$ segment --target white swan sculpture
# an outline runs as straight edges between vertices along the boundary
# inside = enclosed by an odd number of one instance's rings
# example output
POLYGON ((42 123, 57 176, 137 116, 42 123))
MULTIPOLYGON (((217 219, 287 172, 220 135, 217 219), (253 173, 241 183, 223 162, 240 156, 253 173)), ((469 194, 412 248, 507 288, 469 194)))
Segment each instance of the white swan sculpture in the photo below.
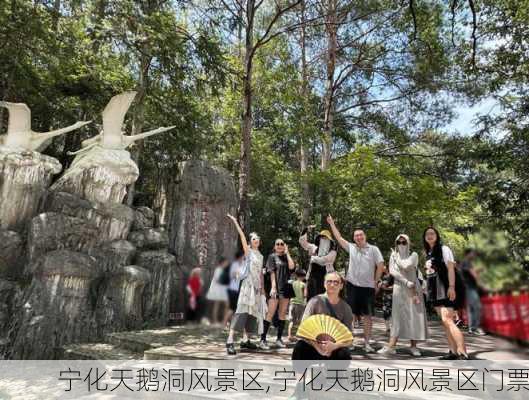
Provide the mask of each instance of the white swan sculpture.
POLYGON ((0 101, 0 106, 8 109, 9 113, 9 118, 7 134, 0 136, 0 147, 6 148, 10 150, 15 150, 34 151, 41 152, 49 145, 52 138, 75 130, 90 123, 92 121, 86 121, 78 122, 70 126, 60 129, 44 133, 35 132, 31 130, 31 111, 27 105, 23 103, 15 103, 0 101))
POLYGON ((99 134, 82 142, 80 150, 73 152, 69 152, 70 155, 77 155, 85 152, 97 145, 105 149, 118 150, 124 150, 136 141, 160 133, 176 128, 174 126, 158 128, 147 132, 131 136, 125 135, 122 129, 123 128, 125 116, 133 101, 136 95, 136 91, 129 91, 112 97, 102 113, 103 119, 103 129, 99 134))

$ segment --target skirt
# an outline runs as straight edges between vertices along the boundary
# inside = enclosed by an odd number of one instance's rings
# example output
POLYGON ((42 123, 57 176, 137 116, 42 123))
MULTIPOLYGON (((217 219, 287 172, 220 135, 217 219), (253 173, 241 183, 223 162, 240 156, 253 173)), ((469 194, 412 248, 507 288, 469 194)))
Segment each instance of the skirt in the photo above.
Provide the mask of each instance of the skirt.
POLYGON ((212 281, 208 292, 206 296, 207 300, 214 301, 228 301, 228 297, 227 286, 219 284, 219 283, 215 281, 216 280, 212 281))
POLYGON ((248 333, 258 333, 258 323, 257 318, 247 313, 236 313, 232 318, 230 328, 238 332, 246 331, 248 333))
POLYGON ((326 273, 326 267, 318 264, 312 263, 310 267, 310 275, 307 284, 307 301, 316 296, 325 292, 324 281, 326 273))
POLYGON ((456 277, 455 287, 456 297, 454 301, 449 300, 447 294, 447 282, 443 282, 439 274, 435 274, 428 276, 427 281, 428 297, 428 301, 432 307, 444 307, 451 308, 455 310, 462 308, 465 303, 465 288, 460 275, 456 270, 455 279, 456 277))

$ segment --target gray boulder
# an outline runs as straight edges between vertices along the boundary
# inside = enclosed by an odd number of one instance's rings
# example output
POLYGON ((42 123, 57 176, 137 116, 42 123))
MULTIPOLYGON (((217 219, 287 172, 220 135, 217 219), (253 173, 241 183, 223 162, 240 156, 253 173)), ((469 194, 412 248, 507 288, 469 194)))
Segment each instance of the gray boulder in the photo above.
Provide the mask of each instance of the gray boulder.
POLYGON ((132 226, 133 231, 146 229, 154 227, 155 214, 153 210, 147 207, 138 207, 134 209, 134 220, 132 226))
POLYGON ((45 195, 53 176, 61 171, 62 167, 57 159, 32 151, 16 151, 0 148, 0 228, 18 231, 23 231, 27 222, 38 213, 40 202, 45 195))
POLYGON ((139 249, 150 249, 154 250, 159 249, 167 249, 169 240, 167 231, 162 228, 147 228, 138 231, 134 231, 129 234, 128 239, 131 242, 139 249))
POLYGON ((126 239, 130 231, 135 215, 134 211, 126 205, 114 203, 102 203, 93 201, 89 201, 72 194, 63 192, 50 192, 44 203, 43 210, 49 212, 55 212, 82 219, 94 226, 99 230, 102 241, 110 241, 122 239, 126 239))
POLYGON ((151 281, 151 274, 147 269, 137 266, 129 265, 118 268, 110 275, 99 288, 96 316, 98 329, 98 336, 102 337, 107 333, 125 330, 132 330, 141 329, 143 324, 143 297, 145 286, 151 281))
POLYGON ((88 254, 96 258, 98 263, 104 272, 111 273, 127 265, 132 265, 136 252, 136 247, 128 241, 124 240, 117 240, 112 242, 102 244, 100 247, 92 248, 88 254))
POLYGON ((7 336, 9 325, 12 321, 12 317, 15 312, 18 302, 22 294, 22 291, 19 285, 14 281, 0 279, 0 342, 7 336))
POLYGON ((108 149, 100 146, 96 146, 83 153, 77 154, 70 166, 64 173, 51 187, 51 191, 71 193, 88 200, 97 202, 121 204, 127 192, 127 187, 134 183, 139 175, 138 167, 127 150, 121 149, 108 149))
MULTIPOLYGON (((33 218, 28 229, 28 256, 30 262, 38 260, 41 256, 50 251, 62 249, 68 249, 81 252, 87 252, 103 243, 104 239, 101 235, 97 227, 89 223, 84 219, 54 212, 47 212, 39 215, 33 218)), ((33 272, 31 268, 25 272, 33 272)))
POLYGON ((57 250, 46 254, 38 260, 33 278, 29 287, 25 290, 21 304, 23 305, 15 316, 13 325, 10 329, 8 358, 15 359, 52 359, 56 357, 58 348, 67 343, 94 341, 97 337, 95 314, 97 287, 95 287, 101 278, 101 272, 94 258, 84 254, 67 250, 57 250))
POLYGON ((9 231, 0 229, 0 278, 4 277, 15 278, 21 274, 24 260, 24 246, 22 238, 19 234, 13 231, 9 231))
MULTIPOLYGON (((226 217, 227 213, 235 213, 237 209, 237 194, 234 182, 228 171, 211 165, 204 161, 193 160, 181 163, 176 180, 176 184, 171 193, 170 219, 168 223, 170 252, 176 255, 178 265, 182 266, 184 273, 188 274, 193 267, 200 266, 206 271, 212 271, 220 256, 229 258, 233 256, 237 245, 237 237, 235 229, 226 217)), ((206 284, 211 277, 207 273, 205 277, 206 284)))
POLYGON ((175 257, 164 250, 157 250, 155 251, 147 251, 139 253, 136 259, 136 264, 144 268, 150 272, 151 278, 150 282, 146 287, 144 293, 143 306, 144 320, 148 321, 152 325, 156 325, 161 326, 166 325, 171 311, 171 304, 180 300, 183 293, 177 293, 177 289, 182 279, 181 272, 177 267, 175 257))

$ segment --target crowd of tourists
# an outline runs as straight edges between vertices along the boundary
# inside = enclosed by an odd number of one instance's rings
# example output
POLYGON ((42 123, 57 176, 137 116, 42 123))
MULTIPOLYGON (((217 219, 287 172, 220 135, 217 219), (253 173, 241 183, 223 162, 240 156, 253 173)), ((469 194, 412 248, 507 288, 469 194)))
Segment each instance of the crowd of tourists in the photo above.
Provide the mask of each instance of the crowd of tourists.
POLYGON ((428 340, 428 310, 435 310, 444 330, 448 351, 441 359, 468 359, 464 336, 459 326, 459 315, 465 306, 468 311, 468 333, 475 335, 485 334, 480 328, 480 303, 478 277, 473 264, 476 253, 470 249, 465 250, 464 260, 457 266, 452 250, 443 243, 439 231, 431 226, 425 229, 422 238, 422 250, 425 262, 422 274, 419 267, 420 259, 418 251, 414 251, 409 236, 400 233, 396 238, 387 263, 378 247, 369 243, 364 229, 354 229, 351 242, 345 239, 331 216, 326 217, 329 228, 316 233, 313 226, 306 228, 299 237, 299 245, 307 254, 307 269, 300 268, 293 259, 284 240, 276 238, 272 253, 265 259, 260 251, 261 239, 256 233, 250 233, 248 239, 235 218, 228 215, 238 232, 242 247, 230 262, 222 257, 214 271, 210 286, 205 295, 198 267, 191 272, 187 287, 189 297, 188 318, 197 321, 202 317, 206 299, 212 304, 209 322, 229 329, 226 345, 228 355, 236 355, 235 334, 241 334, 240 349, 267 351, 271 348, 283 348, 289 343, 293 345, 292 360, 337 359, 350 359, 349 347, 330 343, 312 343, 296 338, 297 329, 303 319, 315 314, 327 314, 339 320, 352 331, 359 325, 363 331, 363 352, 374 353, 372 334, 377 294, 381 298, 382 310, 388 341, 376 352, 386 356, 395 355, 398 341, 410 341, 409 353, 416 357, 421 356, 420 343, 428 340), (344 276, 335 271, 335 264, 338 248, 345 250, 350 257, 344 276), (270 341, 269 332, 271 327, 275 327, 276 338, 270 341), (252 335, 257 335, 258 341, 251 341, 252 335))

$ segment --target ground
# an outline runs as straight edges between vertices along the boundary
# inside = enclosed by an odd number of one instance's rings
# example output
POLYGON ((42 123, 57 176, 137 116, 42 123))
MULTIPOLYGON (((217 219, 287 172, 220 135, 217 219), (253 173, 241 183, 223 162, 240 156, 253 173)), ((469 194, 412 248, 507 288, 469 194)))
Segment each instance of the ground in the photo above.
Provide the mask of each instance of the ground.
MULTIPOLYGON (((77 359, 136 359, 157 360, 180 359, 206 359, 275 360, 290 359, 292 348, 280 349, 272 349, 268 351, 240 352, 235 356, 227 357, 225 347, 227 331, 218 327, 199 325, 183 325, 164 328, 131 332, 120 332, 107 335, 107 343, 78 344, 66 346, 64 358, 77 359)), ((475 359, 490 360, 529 360, 529 347, 506 339, 490 335, 478 337, 464 334, 469 352, 475 359)), ((444 354, 447 350, 443 329, 437 321, 430 321, 430 340, 419 345, 425 359, 434 359, 444 354)), ((386 358, 377 354, 365 354, 362 348, 361 330, 355 330, 355 346, 353 350, 353 360, 380 360, 386 358)), ((387 342, 383 320, 375 317, 373 341, 372 346, 377 350, 387 342)), ((403 342, 398 345, 397 355, 390 357, 394 359, 413 359, 407 349, 409 343, 403 342)), ((272 330, 269 337, 272 344, 275 332, 272 330)))

